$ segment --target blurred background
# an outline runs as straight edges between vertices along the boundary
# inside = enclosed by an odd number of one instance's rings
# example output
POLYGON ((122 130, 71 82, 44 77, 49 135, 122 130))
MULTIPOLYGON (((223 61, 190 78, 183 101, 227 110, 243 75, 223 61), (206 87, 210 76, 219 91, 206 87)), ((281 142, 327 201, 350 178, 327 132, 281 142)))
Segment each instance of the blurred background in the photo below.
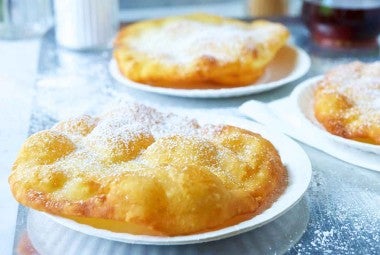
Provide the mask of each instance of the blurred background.
MULTIPOLYGON (((113 13, 112 18, 125 22, 151 18, 195 12, 205 12, 225 16, 237 18, 275 16, 285 16, 283 15, 295 16, 299 15, 302 2, 302 0, 164 0, 160 1, 152 0, 111 0, 107 1, 69 0, 0 0, 0 39, 21 39, 35 37, 44 34, 54 23, 57 24, 57 16, 61 13, 69 13, 79 15, 90 15, 91 9, 104 13, 111 6, 117 6, 118 14, 113 13)), ((79 23, 72 15, 70 19, 67 15, 64 19, 68 27, 70 22, 79 23)))
POLYGON ((123 20, 127 20, 139 17, 146 17, 161 16, 173 13, 183 13, 194 10, 194 7, 201 11, 210 12, 216 14, 221 14, 233 17, 265 16, 288 15, 294 16, 299 15, 302 3, 302 0, 161 0, 163 1, 147 0, 134 1, 128 0, 120 0, 121 18, 123 20))

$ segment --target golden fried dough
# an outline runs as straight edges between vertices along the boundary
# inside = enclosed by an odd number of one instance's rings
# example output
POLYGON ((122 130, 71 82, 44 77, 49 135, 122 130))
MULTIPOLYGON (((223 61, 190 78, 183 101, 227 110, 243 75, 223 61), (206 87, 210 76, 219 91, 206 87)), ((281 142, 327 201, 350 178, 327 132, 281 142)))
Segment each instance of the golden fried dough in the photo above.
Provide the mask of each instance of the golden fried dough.
POLYGON ((345 65, 339 66, 327 73, 319 83, 314 93, 314 112, 317 119, 326 129, 330 133, 346 138, 368 143, 380 145, 380 62, 376 62, 367 64, 359 62, 355 62, 345 65))
POLYGON ((281 194, 287 186, 287 174, 278 153, 271 143, 259 135, 243 129, 231 126, 200 125, 194 120, 172 114, 162 113, 143 105, 129 105, 98 117, 83 116, 58 123, 52 129, 39 132, 28 138, 22 147, 9 178, 10 187, 16 199, 21 203, 32 208, 68 218, 100 228, 136 234, 175 236, 208 231, 231 225, 250 218, 268 208, 281 194))
POLYGON ((255 82, 262 74, 265 68, 279 50, 286 42, 289 35, 288 31, 283 25, 262 20, 249 23, 207 14, 193 14, 138 22, 122 28, 116 39, 114 54, 120 72, 126 77, 134 81, 154 86, 176 88, 197 88, 201 89, 244 86, 255 82))

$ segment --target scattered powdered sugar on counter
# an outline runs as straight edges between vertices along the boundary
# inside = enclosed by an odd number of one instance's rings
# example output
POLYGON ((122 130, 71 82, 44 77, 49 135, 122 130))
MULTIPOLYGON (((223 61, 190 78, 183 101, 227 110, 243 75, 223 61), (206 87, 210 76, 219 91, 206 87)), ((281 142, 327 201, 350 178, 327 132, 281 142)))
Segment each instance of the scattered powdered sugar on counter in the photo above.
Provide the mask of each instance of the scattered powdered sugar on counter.
POLYGON ((370 179, 374 178, 373 174, 377 174, 370 171, 359 172, 361 178, 357 179, 352 179, 350 171, 338 169, 339 164, 333 165, 329 165, 325 163, 314 169, 313 178, 307 197, 310 209, 310 220, 307 228, 308 230, 297 244, 289 250, 289 254, 305 254, 309 255, 318 254, 378 254, 380 246, 380 212, 378 206, 380 203, 380 185, 370 185, 370 179), (364 202, 367 207, 362 207, 364 202), (335 176, 341 177, 337 180, 335 176))
POLYGON ((48 56, 56 59, 58 67, 52 72, 48 72, 41 77, 36 84, 37 89, 36 98, 37 109, 57 120, 62 120, 78 116, 84 114, 94 115, 98 114, 100 110, 113 99, 106 91, 109 85, 113 82, 108 73, 107 63, 103 63, 100 59, 108 58, 109 54, 102 54, 96 57, 90 58, 64 49, 60 49, 55 56, 48 56))
MULTIPOLYGON (((311 243, 312 246, 323 246, 328 244, 329 243, 333 243, 334 241, 333 242, 334 229, 329 230, 331 231, 327 231, 315 230, 314 233, 316 237, 311 243)), ((327 250, 326 251, 327 253, 327 250)))

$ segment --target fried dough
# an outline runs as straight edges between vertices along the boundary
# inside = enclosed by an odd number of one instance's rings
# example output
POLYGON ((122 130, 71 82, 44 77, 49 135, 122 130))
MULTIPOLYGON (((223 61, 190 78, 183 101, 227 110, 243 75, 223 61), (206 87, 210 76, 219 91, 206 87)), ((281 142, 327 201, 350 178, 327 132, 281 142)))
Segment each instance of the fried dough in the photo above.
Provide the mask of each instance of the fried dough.
POLYGON ((380 145, 380 62, 368 63, 354 62, 348 64, 339 66, 333 69, 324 76, 323 80, 319 82, 314 94, 314 112, 317 119, 325 128, 329 132, 335 135, 354 140, 367 143, 380 145))
POLYGON ((263 73, 266 67, 286 41, 289 35, 288 31, 282 24, 261 20, 250 23, 232 19, 206 14, 193 14, 188 15, 141 21, 122 28, 115 41, 114 57, 121 74, 133 81, 154 86, 174 88, 196 88, 200 89, 244 86, 254 83, 263 73))
POLYGON ((271 205, 282 193, 287 185, 287 173, 278 153, 271 143, 259 135, 243 129, 231 126, 201 125, 195 120, 171 114, 161 113, 151 108, 140 105, 131 105, 97 117, 83 116, 58 123, 51 129, 39 132, 31 136, 25 141, 15 162, 9 180, 13 195, 19 202, 31 208, 71 219, 100 228, 135 234, 173 236, 203 232, 228 226, 252 217, 260 213, 271 205))

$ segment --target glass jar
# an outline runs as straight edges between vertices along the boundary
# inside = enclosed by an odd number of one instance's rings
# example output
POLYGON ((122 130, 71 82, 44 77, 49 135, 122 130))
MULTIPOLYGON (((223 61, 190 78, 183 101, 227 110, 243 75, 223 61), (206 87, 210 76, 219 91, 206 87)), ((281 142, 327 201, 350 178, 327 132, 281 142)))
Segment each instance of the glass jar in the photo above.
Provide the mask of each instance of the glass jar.
POLYGON ((250 15, 255 17, 274 16, 278 16, 285 15, 287 12, 287 5, 288 0, 248 0, 248 10, 250 15))
POLYGON ((323 46, 344 47, 367 47, 378 46, 377 38, 380 32, 380 0, 304 0, 302 8, 302 17, 311 34, 314 41, 323 46))
POLYGON ((52 5, 50 0, 0 0, 0 39, 20 39, 33 37, 42 35, 44 33, 52 26, 53 20, 52 5))
POLYGON ((55 20, 55 25, 56 39, 58 44, 69 49, 80 50, 100 50, 110 48, 112 45, 112 41, 119 28, 118 5, 118 0, 54 0, 55 20))

